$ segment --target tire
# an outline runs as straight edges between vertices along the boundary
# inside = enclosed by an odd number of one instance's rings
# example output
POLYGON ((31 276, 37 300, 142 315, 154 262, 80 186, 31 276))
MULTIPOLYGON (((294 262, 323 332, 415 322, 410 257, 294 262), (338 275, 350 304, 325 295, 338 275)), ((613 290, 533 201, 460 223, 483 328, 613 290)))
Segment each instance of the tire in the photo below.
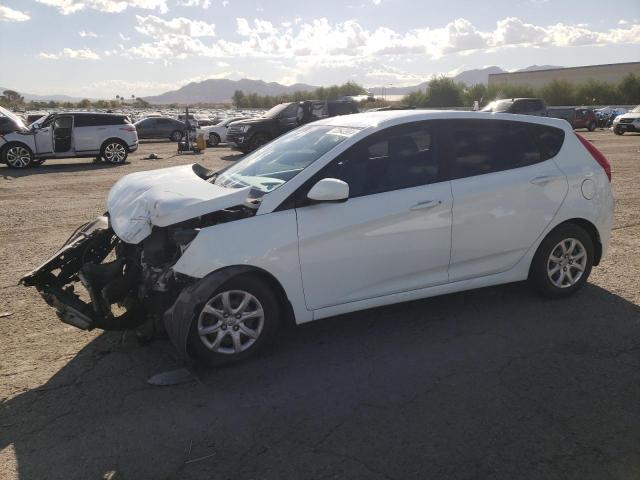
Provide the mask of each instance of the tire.
POLYGON ((588 126, 587 128, 589 132, 593 132, 596 128, 596 126, 595 122, 591 122, 588 126))
POLYGON ((101 149, 101 157, 107 162, 113 164, 121 164, 125 162, 128 156, 128 150, 126 145, 123 141, 115 139, 111 139, 104 143, 101 149))
POLYGON ((279 311, 278 302, 274 293, 268 285, 252 274, 242 274, 230 279, 213 292, 206 303, 196 309, 196 315, 192 321, 188 340, 190 353, 202 362, 210 366, 227 365, 241 361, 257 353, 273 336, 278 327, 279 311), (241 301, 248 297, 248 303, 245 307, 246 320, 239 319, 234 312, 241 307, 241 301), (224 309, 224 295, 228 295, 228 308, 224 309), (257 313, 261 306, 262 317, 257 313), (211 333, 203 333, 207 327, 211 333), (249 331, 255 338, 248 336, 249 331))
POLYGON ((625 132, 621 129, 617 127, 614 129, 614 133, 617 135, 623 135, 624 133, 625 132))
POLYGON ((217 146, 220 142, 221 140, 217 133, 211 133, 208 138, 207 142, 208 146, 213 147, 217 146))
POLYGON ((249 146, 248 152, 249 151, 253 151, 260 147, 261 146, 269 142, 269 137, 265 134, 261 133, 257 133, 250 138, 248 146, 249 146))
POLYGON ((170 140, 176 142, 180 142, 182 139, 184 135, 182 131, 176 130, 177 131, 173 131, 170 136, 170 140))
POLYGON ((582 227, 567 222, 550 232, 540 245, 532 261, 529 277, 530 284, 543 295, 550 298, 559 298, 566 297, 574 293, 587 281, 593 265, 595 248, 591 237, 582 227))
POLYGON ((25 145, 21 144, 9 144, 2 152, 2 159, 10 168, 23 169, 31 167, 34 162, 33 152, 25 145))

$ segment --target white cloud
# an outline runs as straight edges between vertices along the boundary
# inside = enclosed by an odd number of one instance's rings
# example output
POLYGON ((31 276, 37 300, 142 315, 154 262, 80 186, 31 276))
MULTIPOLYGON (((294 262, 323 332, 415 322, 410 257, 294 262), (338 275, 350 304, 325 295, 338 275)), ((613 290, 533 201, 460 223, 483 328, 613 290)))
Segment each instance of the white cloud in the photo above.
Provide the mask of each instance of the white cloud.
POLYGON ((123 41, 129 41, 131 38, 127 36, 120 32, 118 34, 119 38, 123 41))
POLYGON ((91 31, 80 30, 82 31, 79 32, 79 36, 83 38, 97 38, 98 36, 97 34, 91 31))
POLYGON ((195 7, 199 7, 203 9, 208 9, 211 5, 211 0, 178 0, 177 6, 195 7))
POLYGON ((494 29, 482 30, 464 18, 459 18, 439 28, 414 29, 401 33, 386 27, 367 29, 355 20, 331 23, 325 18, 304 22, 299 19, 275 25, 267 20, 236 18, 236 33, 240 39, 220 39, 214 42, 204 42, 203 37, 215 37, 215 25, 180 17, 169 20, 150 15, 137 17, 138 23, 136 30, 154 39, 131 50, 127 54, 144 58, 169 60, 194 56, 213 57, 274 58, 295 59, 298 63, 305 59, 314 62, 352 62, 356 59, 378 58, 382 55, 393 57, 425 56, 431 59, 453 54, 465 55, 478 51, 490 51, 507 47, 556 47, 617 44, 640 44, 640 23, 598 32, 579 25, 559 24, 544 26, 527 23, 513 16, 498 20, 494 29))
POLYGON ((198 20, 193 20, 182 17, 177 17, 170 20, 165 20, 154 15, 144 16, 136 15, 137 25, 136 30, 145 35, 158 39, 163 39, 170 36, 210 37, 215 37, 215 25, 198 20))
POLYGON ((26 13, 16 10, 0 5, 0 21, 13 22, 23 22, 29 20, 30 16, 26 13))
POLYGON ((42 52, 38 55, 42 58, 49 59, 64 59, 62 58, 85 60, 99 60, 100 56, 92 50, 87 48, 83 49, 79 49, 75 50, 70 48, 64 48, 61 52, 57 53, 48 53, 42 52))
POLYGON ((118 13, 130 8, 137 8, 151 10, 157 10, 164 14, 168 11, 167 0, 36 0, 37 2, 57 8, 62 14, 66 15, 74 13, 84 9, 93 9, 103 12, 114 13, 118 13))

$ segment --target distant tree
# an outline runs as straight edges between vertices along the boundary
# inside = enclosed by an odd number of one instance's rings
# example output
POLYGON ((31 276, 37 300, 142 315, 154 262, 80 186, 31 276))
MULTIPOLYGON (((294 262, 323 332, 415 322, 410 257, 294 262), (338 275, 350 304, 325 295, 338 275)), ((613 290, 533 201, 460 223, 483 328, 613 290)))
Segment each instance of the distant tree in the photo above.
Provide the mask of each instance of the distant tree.
POLYGON ((150 106, 150 103, 140 97, 137 97, 135 100, 135 105, 142 108, 146 108, 150 106))
POLYGON ((562 105, 573 105, 576 103, 575 96, 575 86, 566 80, 561 80, 555 79, 543 86, 538 95, 543 98, 548 105, 553 105, 557 106, 562 105))
POLYGON ((459 107, 464 105, 463 96, 463 86, 454 82, 454 80, 445 76, 440 76, 432 79, 428 82, 427 89, 427 95, 426 106, 435 108, 454 107, 459 107))
POLYGON ((480 83, 467 88, 464 93, 464 101, 465 105, 470 107, 473 106, 474 102, 478 101, 480 107, 483 107, 489 100, 487 94, 487 85, 480 83))
POLYGON ((632 105, 640 103, 640 78, 632 73, 630 73, 620 81, 617 87, 617 96, 619 99, 619 103, 632 105))
POLYGON ((243 91, 241 90, 235 90, 232 96, 232 101, 234 105, 238 108, 241 108, 247 106, 245 96, 243 91))
POLYGON ((86 108, 84 109, 91 107, 91 101, 88 99, 82 99, 78 104, 79 107, 82 108, 86 108))

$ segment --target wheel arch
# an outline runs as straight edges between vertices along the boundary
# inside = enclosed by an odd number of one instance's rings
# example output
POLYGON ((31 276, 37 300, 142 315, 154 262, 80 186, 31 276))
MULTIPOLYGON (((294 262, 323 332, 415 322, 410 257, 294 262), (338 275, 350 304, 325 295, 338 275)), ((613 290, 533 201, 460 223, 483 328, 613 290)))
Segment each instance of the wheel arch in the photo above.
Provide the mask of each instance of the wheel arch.
POLYGON ((175 302, 164 314, 164 324, 167 334, 180 353, 184 361, 189 361, 190 354, 187 339, 196 310, 204 304, 211 294, 232 278, 246 274, 255 275, 272 288, 279 305, 282 309, 282 320, 284 324, 289 325, 296 322, 292 306, 281 283, 270 273, 261 268, 249 265, 231 265, 216 270, 201 278, 195 280, 181 291, 175 302))
POLYGON ((30 152, 34 159, 37 157, 34 151, 30 146, 23 142, 21 142, 17 140, 13 140, 6 143, 0 147, 0 158, 3 158, 4 154, 5 151, 10 148, 14 146, 21 146, 25 148, 30 152))
POLYGON ((218 270, 212 273, 222 272, 230 274, 227 280, 238 275, 245 274, 250 274, 255 276, 260 279, 270 287, 276 296, 283 315, 282 320, 287 324, 295 324, 295 315, 290 301, 283 286, 280 282, 274 275, 260 267, 249 265, 232 265, 218 270))
POLYGON ((117 137, 110 137, 105 140, 102 143, 100 147, 100 152, 103 152, 104 149, 108 143, 115 141, 125 146, 126 150, 130 153, 129 148, 129 146, 126 141, 121 138, 117 137))
POLYGON ((602 254, 602 244, 597 227, 589 220, 582 218, 572 218, 563 221, 550 230, 544 237, 543 240, 553 233, 557 229, 565 225, 570 224, 576 225, 582 228, 590 237, 592 239, 595 251, 593 265, 597 266, 601 260, 602 254))

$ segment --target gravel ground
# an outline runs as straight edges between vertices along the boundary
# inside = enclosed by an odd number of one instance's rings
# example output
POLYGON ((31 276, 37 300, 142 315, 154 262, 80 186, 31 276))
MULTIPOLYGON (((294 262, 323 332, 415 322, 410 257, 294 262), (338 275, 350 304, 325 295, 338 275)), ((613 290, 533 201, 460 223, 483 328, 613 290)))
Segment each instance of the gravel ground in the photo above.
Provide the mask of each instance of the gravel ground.
POLYGON ((174 353, 167 341, 139 347, 131 336, 80 331, 61 323, 33 289, 15 286, 19 277, 47 258, 78 225, 103 212, 108 188, 126 173, 194 162, 216 169, 240 157, 226 148, 208 149, 203 156, 175 155, 175 143, 144 143, 125 166, 114 167, 85 160, 51 161, 23 173, 0 166, 0 290, 0 479, 279 479, 290 478, 435 479, 446 478, 640 479, 640 135, 616 136, 606 130, 585 134, 612 162, 616 200, 615 226, 609 253, 580 292, 566 301, 543 300, 519 283, 359 312, 284 330, 273 347, 259 357, 239 365, 200 373, 197 381, 170 387, 152 387, 145 382, 149 376, 175 367, 174 353), (143 160, 152 151, 165 158, 158 160, 143 160))

